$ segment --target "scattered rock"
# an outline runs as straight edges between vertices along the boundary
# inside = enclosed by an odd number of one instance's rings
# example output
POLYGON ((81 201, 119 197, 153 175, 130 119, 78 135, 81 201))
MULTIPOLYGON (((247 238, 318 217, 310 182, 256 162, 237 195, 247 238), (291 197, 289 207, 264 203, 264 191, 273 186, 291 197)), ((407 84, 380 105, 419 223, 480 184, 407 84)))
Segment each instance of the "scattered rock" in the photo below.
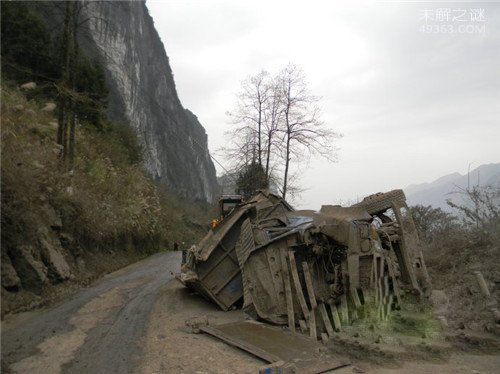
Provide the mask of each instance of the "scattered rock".
POLYGON ((24 106, 21 104, 17 104, 19 105, 15 105, 12 107, 13 111, 18 112, 19 112, 24 110, 24 106))
POLYGON ((58 249, 54 246, 52 242, 44 238, 40 238, 40 243, 42 255, 44 262, 47 266, 49 271, 48 274, 51 279, 56 282, 62 281, 71 278, 71 272, 69 266, 64 257, 58 249))
POLYGON ((37 161, 34 161, 32 164, 33 166, 37 168, 42 169, 45 167, 37 161))
POLYGON ((56 230, 60 230, 62 227, 62 223, 60 215, 58 214, 50 204, 44 204, 42 208, 43 214, 44 212, 45 223, 53 229, 56 230))
POLYGON ((27 82, 29 83, 25 83, 20 86, 21 89, 26 90, 31 90, 36 88, 37 86, 35 82, 27 82))
POLYGON ((27 109, 26 112, 31 115, 35 115, 36 114, 34 110, 30 109, 27 109))
POLYGON ((57 129, 58 127, 58 123, 54 121, 50 121, 52 122, 49 122, 49 127, 53 129, 57 129))
POLYGON ((437 313, 442 314, 446 312, 449 306, 449 299, 446 294, 443 290, 433 290, 430 295, 429 300, 432 305, 435 309, 437 313))
POLYGON ((39 290, 43 285, 48 283, 47 272, 46 266, 35 256, 34 257, 35 252, 32 246, 28 245, 21 245, 13 250, 14 254, 11 258, 14 267, 21 281, 24 288, 39 290))
POLYGON ((374 343, 379 344, 384 342, 384 341, 381 335, 378 335, 375 341, 374 342, 374 343))
POLYGON ((355 366, 354 365, 352 369, 353 373, 365 373, 365 371, 359 367, 355 366))
POLYGON ((448 327, 448 322, 446 318, 444 316, 440 315, 439 317, 438 315, 438 320, 442 328, 444 328, 448 327))
POLYGON ((42 109, 43 112, 53 112, 55 110, 56 106, 56 104, 51 102, 47 103, 46 103, 44 107, 42 109))
POLYGON ((69 195, 72 196, 74 193, 73 187, 71 186, 69 186, 65 188, 65 192, 69 195))
POLYGON ((1 258, 0 270, 1 272, 1 283, 4 288, 9 291, 18 291, 20 286, 20 280, 17 273, 12 264, 9 256, 6 255, 1 258))
POLYGON ((70 234, 66 233, 60 233, 59 235, 59 239, 63 248, 70 248, 74 241, 74 239, 70 234))

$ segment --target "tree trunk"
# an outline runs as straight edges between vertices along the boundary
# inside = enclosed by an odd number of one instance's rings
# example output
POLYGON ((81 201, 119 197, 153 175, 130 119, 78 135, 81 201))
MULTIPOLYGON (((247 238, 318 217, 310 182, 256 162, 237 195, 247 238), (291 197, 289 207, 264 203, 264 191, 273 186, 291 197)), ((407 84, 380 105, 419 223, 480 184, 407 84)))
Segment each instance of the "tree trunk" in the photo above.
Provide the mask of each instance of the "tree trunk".
POLYGON ((263 104, 259 103, 258 123, 258 160, 259 166, 262 166, 262 155, 261 138, 262 118, 262 105, 263 104))
POLYGON ((288 184, 288 177, 290 158, 290 132, 288 129, 287 133, 286 152, 285 165, 284 180, 283 189, 283 193, 282 195, 283 199, 286 199, 287 188, 288 184))
MULTIPOLYGON (((75 2, 73 8, 73 12, 72 16, 73 20, 73 26, 72 33, 73 38, 72 45, 71 64, 72 84, 72 88, 75 93, 76 91, 76 79, 78 59, 77 31, 78 21, 78 2, 75 2)), ((76 116, 76 101, 72 99, 72 109, 70 126, 69 143, 69 156, 70 168, 72 168, 74 164, 74 148, 75 138, 76 116)))
POLYGON ((70 48, 70 24, 73 5, 71 1, 66 1, 66 6, 63 33, 62 48, 62 93, 60 93, 60 107, 57 140, 63 147, 62 154, 63 159, 66 159, 67 147, 67 99, 65 90, 67 90, 69 86, 69 78, 70 48))
POLYGON ((266 159, 266 164, 265 171, 266 177, 269 181, 269 172, 270 158, 270 154, 272 139, 272 133, 269 133, 268 136, 268 141, 266 159))

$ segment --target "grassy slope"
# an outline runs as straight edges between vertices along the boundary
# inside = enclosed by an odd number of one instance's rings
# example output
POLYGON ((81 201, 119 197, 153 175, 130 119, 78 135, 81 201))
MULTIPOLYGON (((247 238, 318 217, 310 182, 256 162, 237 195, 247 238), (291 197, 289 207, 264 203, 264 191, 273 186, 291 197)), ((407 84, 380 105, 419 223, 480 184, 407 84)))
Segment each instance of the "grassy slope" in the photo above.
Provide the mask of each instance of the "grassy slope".
MULTIPOLYGON (((41 229, 52 226, 51 222, 60 218, 63 224, 52 236, 63 234, 70 238, 65 257, 75 275, 72 282, 84 282, 153 252, 172 248, 175 241, 186 247, 198 241, 206 232, 213 209, 209 204, 184 201, 158 187, 143 171, 140 166, 129 163, 126 148, 111 134, 105 135, 79 125, 76 137, 76 156, 74 168, 70 171, 60 162, 58 146, 55 142, 57 125, 55 115, 41 111, 43 103, 28 100, 17 88, 2 83, 1 140, 2 138, 2 259, 15 253, 15 248, 28 243, 37 249, 37 238, 41 229), (77 258, 85 259, 85 267, 79 266, 77 258)), ((9 310, 9 297, 16 294, 2 289, 3 299, 2 310, 9 310)), ((17 294, 19 300, 20 293, 33 291, 23 286, 17 294)), ((29 296, 21 304, 29 302, 29 296)))

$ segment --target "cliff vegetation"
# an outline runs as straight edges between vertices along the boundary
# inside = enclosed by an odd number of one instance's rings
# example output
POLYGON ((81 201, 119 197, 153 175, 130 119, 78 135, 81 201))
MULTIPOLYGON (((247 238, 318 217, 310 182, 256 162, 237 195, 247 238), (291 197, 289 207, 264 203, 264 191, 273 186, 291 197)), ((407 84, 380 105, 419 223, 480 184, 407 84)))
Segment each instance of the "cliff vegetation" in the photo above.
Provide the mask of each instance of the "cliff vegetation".
POLYGON ((172 249, 177 242, 180 250, 199 240, 209 228, 208 223, 213 213, 211 204, 179 197, 159 186, 145 171, 142 163, 144 151, 133 128, 126 123, 111 122, 106 113, 108 95, 106 78, 99 63, 86 57, 77 45, 68 77, 63 77, 61 68, 64 44, 57 36, 51 36, 42 20, 32 13, 25 3, 13 2, 2 4, 1 184, 2 213, 1 254, 2 314, 29 309, 43 304, 106 273, 158 251, 172 249), (65 129, 65 138, 61 137, 61 123, 65 129))

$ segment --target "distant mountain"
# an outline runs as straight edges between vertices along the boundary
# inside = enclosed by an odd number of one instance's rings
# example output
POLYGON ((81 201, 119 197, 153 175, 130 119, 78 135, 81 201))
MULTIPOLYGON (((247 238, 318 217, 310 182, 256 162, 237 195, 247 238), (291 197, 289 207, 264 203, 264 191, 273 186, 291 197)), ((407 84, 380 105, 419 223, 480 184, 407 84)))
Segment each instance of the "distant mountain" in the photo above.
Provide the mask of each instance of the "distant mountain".
POLYGON ((440 208, 447 211, 453 210, 446 204, 446 200, 450 199, 455 202, 460 203, 462 199, 460 195, 455 193, 461 189, 465 189, 469 186, 471 187, 479 185, 484 186, 492 185, 493 186, 500 186, 500 163, 483 164, 470 172, 469 175, 462 175, 459 173, 452 173, 439 178, 432 182, 419 184, 411 185, 404 189, 407 199, 409 205, 415 205, 419 204, 425 206, 430 205, 436 208, 440 208))

